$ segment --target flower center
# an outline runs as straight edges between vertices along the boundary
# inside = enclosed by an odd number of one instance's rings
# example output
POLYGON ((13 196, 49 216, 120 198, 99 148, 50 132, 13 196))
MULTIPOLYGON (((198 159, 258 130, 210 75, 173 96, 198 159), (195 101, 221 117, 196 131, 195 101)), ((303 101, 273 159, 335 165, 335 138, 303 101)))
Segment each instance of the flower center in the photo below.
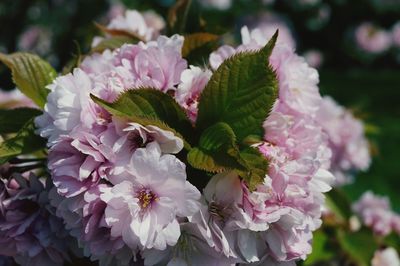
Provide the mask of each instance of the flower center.
POLYGON ((147 139, 145 142, 139 132, 133 132, 129 134, 128 138, 130 145, 132 151, 136 150, 136 149, 145 147, 146 145, 147 144, 155 140, 154 139, 152 136, 148 135, 147 134, 147 139))
POLYGON ((101 125, 105 125, 111 122, 111 116, 107 111, 100 107, 95 107, 96 111, 96 120, 97 124, 101 125))
POLYGON ((138 193, 138 197, 140 206, 142 209, 146 209, 147 207, 151 206, 152 203, 159 200, 159 199, 151 190, 147 188, 142 188, 138 193))
POLYGON ((213 201, 212 200, 209 204, 208 210, 211 216, 215 220, 224 223, 228 215, 227 210, 229 208, 220 206, 219 204, 213 201))

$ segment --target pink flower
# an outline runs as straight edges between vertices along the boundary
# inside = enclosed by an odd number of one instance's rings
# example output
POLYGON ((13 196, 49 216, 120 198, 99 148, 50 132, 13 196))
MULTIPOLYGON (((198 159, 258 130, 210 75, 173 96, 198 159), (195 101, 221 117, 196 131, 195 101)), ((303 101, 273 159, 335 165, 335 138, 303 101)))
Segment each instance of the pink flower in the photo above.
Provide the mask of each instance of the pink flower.
POLYGON ((179 83, 181 74, 187 66, 186 61, 182 58, 181 53, 183 42, 183 36, 175 35, 170 38, 163 36, 158 37, 157 41, 153 41, 136 45, 126 45, 122 46, 118 53, 115 54, 115 62, 116 66, 120 66, 129 72, 126 74, 131 76, 132 84, 133 87, 152 87, 157 88, 163 91, 174 90, 174 86, 179 83))
POLYGON ((126 11, 124 6, 122 4, 116 3, 118 4, 113 4, 109 10, 108 10, 107 14, 107 18, 110 20, 111 20, 119 16, 123 16, 125 12, 126 11))
POLYGON ((51 31, 41 26, 35 25, 27 28, 20 36, 18 42, 18 49, 20 50, 38 53, 42 55, 49 53, 50 51, 52 36, 51 31))
POLYGON ((317 50, 307 50, 303 55, 306 61, 311 67, 316 68, 320 68, 323 63, 324 59, 324 57, 321 51, 317 50))
POLYGON ((186 62, 181 56, 181 50, 183 42, 183 37, 176 35, 170 38, 163 36, 159 37, 156 42, 142 43, 135 45, 125 45, 113 52, 106 51, 102 54, 95 54, 86 58, 79 68, 75 69, 72 74, 59 77, 48 87, 51 91, 49 95, 44 114, 36 119, 40 135, 49 139, 49 146, 55 145, 61 135, 65 135, 77 127, 87 130, 99 130, 111 122, 110 114, 93 102, 90 98, 90 93, 108 101, 113 101, 122 92, 126 89, 145 87, 151 87, 164 91, 175 90, 175 85, 179 83, 181 74, 186 67, 186 62))
MULTIPOLYGON (((136 10, 125 10, 124 6, 118 5, 114 5, 109 11, 108 17, 112 20, 110 22, 106 27, 106 29, 123 31, 131 34, 146 42, 152 40, 156 39, 160 34, 161 30, 165 28, 166 23, 162 17, 153 11, 147 11, 142 13, 136 10)), ((106 38, 112 37, 108 34, 105 34, 105 37, 101 37, 97 36, 93 39, 92 44, 93 48, 106 38)))
POLYGON ((215 70, 221 65, 223 61, 227 59, 236 53, 236 49, 228 45, 224 45, 220 47, 215 51, 210 54, 209 60, 211 67, 215 70))
POLYGON ((368 22, 364 22, 356 28, 355 33, 355 39, 356 43, 360 49, 366 52, 376 54, 382 53, 388 50, 392 44, 392 40, 390 34, 386 31, 368 22))
POLYGON ((395 24, 394 25, 392 28, 392 34, 393 44, 397 46, 398 47, 400 47, 400 21, 395 24))
POLYGON ((393 231, 398 231, 398 224, 400 216, 392 211, 390 205, 388 198, 375 195, 370 191, 366 191, 362 196, 357 202, 353 204, 352 208, 361 218, 364 224, 371 228, 376 233, 384 236, 389 234, 393 231))
MULTIPOLYGON (((105 184, 101 184, 91 188, 83 194, 73 197, 66 198, 59 195, 55 189, 51 190, 49 196, 52 205, 57 208, 57 216, 63 219, 66 228, 72 236, 76 238, 84 250, 84 254, 94 260, 106 261, 117 256, 125 250, 125 245, 121 237, 115 237, 111 236, 110 229, 105 222, 104 217, 104 212, 106 205, 100 198, 100 189, 108 186, 105 184)), ((131 253, 129 259, 136 255, 131 253)))
POLYGON ((11 91, 1 91, 0 89, 0 106, 1 108, 10 109, 24 107, 36 107, 36 105, 27 97, 23 94, 17 89, 15 89, 11 91))
POLYGON ((80 69, 75 69, 73 73, 57 78, 52 84, 48 86, 51 92, 48 96, 47 102, 45 106, 45 111, 43 115, 36 118, 36 124, 38 127, 41 136, 49 138, 49 145, 53 145, 61 135, 66 134, 73 129, 81 124, 81 115, 84 109, 89 109, 89 95, 92 84, 87 74, 80 69))
POLYGON ((400 266, 400 259, 398 254, 396 250, 392 247, 388 247, 388 248, 382 250, 378 250, 376 251, 372 260, 371 263, 372 266, 400 266))
POLYGON ((111 228, 111 236, 122 236, 124 242, 132 248, 152 248, 164 250, 168 245, 175 245, 180 235, 180 230, 177 217, 185 217, 193 214, 198 209, 197 204, 200 194, 197 189, 187 182, 184 164, 171 155, 162 155, 160 146, 155 141, 144 148, 137 149, 132 157, 130 167, 125 174, 120 177, 117 184, 110 188, 104 188, 100 197, 107 205, 105 212, 105 221, 111 228))
POLYGON ((41 134, 49 139, 49 166, 56 189, 52 193, 52 203, 58 207, 57 215, 63 219, 71 235, 78 239, 87 256, 106 264, 115 263, 128 264, 136 260, 137 251, 150 247, 164 248, 177 242, 180 230, 178 219, 183 219, 197 210, 197 203, 200 193, 186 181, 185 166, 170 154, 178 153, 183 147, 183 141, 172 133, 153 126, 144 126, 115 117, 93 102, 90 97, 91 93, 107 101, 113 101, 122 92, 127 89, 143 87, 151 87, 165 92, 176 89, 183 71, 186 67, 186 62, 181 55, 183 38, 177 35, 170 38, 163 36, 152 42, 124 46, 112 52, 107 50, 101 54, 94 54, 86 58, 81 65, 70 74, 57 78, 53 84, 49 85, 50 92, 44 115, 35 120, 41 134), (122 231, 122 225, 113 220, 113 208, 118 208, 114 203, 120 201, 118 190, 131 188, 139 194, 125 196, 126 206, 134 206, 134 201, 139 198, 140 191, 145 185, 153 189, 157 199, 152 208, 148 207, 149 213, 142 217, 141 208, 145 205, 138 205, 137 213, 130 213, 128 208, 120 215, 126 215, 135 231, 122 231), (152 169, 155 177, 165 178, 161 180, 147 175, 144 168, 137 161, 141 158, 148 158, 146 165, 152 169), (140 231, 148 225, 149 221, 157 226, 144 233, 140 231), (161 190, 160 183, 167 189, 161 190), (145 153, 151 147, 152 153, 145 153), (146 183, 150 177, 152 182, 146 183))
POLYGON ((144 41, 148 41, 157 37, 162 29, 165 27, 165 23, 162 17, 153 12, 149 12, 142 14, 135 10, 126 10, 124 16, 120 15, 111 20, 111 21, 107 26, 107 28, 112 29, 123 30, 131 33, 139 37, 143 38, 144 41))
POLYGON ((255 41, 258 45, 264 46, 272 37, 277 30, 279 30, 279 35, 277 41, 277 43, 286 45, 292 48, 296 48, 296 42, 291 31, 291 30, 285 20, 278 15, 266 12, 255 18, 257 19, 251 18, 250 19, 252 25, 249 30, 246 26, 241 29, 242 39, 242 44, 248 44, 255 41))
POLYGON ((190 69, 183 70, 181 77, 181 82, 178 87, 176 91, 175 97, 178 103, 186 110, 189 117, 193 122, 196 120, 198 108, 198 103, 199 97, 201 93, 207 84, 213 72, 207 69, 203 71, 200 67, 190 66, 190 69))
POLYGON ((49 169, 52 175, 53 181, 58 190, 58 193, 67 197, 72 197, 81 193, 98 184, 101 177, 105 178, 105 171, 109 166, 108 162, 110 157, 113 156, 111 148, 101 143, 101 139, 98 137, 89 133, 83 132, 79 132, 79 135, 74 135, 70 137, 64 137, 49 150, 49 169))
POLYGON ((367 170, 371 161, 368 142, 365 137, 363 125, 361 121, 356 119, 349 111, 338 105, 331 97, 324 97, 317 115, 317 119, 319 123, 328 136, 329 141, 329 145, 332 151, 332 161, 331 170, 335 173, 337 180, 337 184, 342 184, 352 181, 351 172, 362 170, 363 171, 367 170))

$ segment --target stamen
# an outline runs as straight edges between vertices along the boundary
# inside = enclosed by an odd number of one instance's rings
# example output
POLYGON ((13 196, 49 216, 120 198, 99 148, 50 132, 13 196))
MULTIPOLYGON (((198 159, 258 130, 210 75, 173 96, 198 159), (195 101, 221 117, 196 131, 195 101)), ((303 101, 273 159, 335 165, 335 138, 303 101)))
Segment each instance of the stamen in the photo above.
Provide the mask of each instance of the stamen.
POLYGON ((149 207, 154 202, 159 200, 159 198, 149 189, 145 188, 141 190, 140 190, 138 194, 139 203, 142 209, 145 209, 149 207))

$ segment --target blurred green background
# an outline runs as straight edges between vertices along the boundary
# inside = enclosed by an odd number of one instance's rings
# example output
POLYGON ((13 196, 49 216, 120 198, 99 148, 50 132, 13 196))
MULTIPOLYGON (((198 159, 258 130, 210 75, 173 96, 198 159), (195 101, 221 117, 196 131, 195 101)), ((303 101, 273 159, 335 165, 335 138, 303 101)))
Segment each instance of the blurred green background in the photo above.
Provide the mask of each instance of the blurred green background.
MULTIPOLYGON (((260 1, 254 0, 233 0, 233 6, 228 10, 201 9, 199 4, 195 2, 195 13, 205 24, 207 29, 220 33, 230 33, 234 36, 239 36, 239 28, 256 14, 271 12, 279 15, 292 31, 297 43, 297 51, 301 54, 310 49, 317 49, 323 54, 324 62, 320 70, 320 87, 322 93, 331 95, 340 103, 353 110, 356 115, 365 120, 368 136, 371 141, 374 155, 372 166, 368 172, 358 174, 354 183, 345 187, 345 191, 354 201, 366 190, 371 190, 379 194, 388 194, 395 209, 400 212, 400 59, 400 48, 392 48, 378 55, 366 55, 359 52, 352 42, 351 33, 357 25, 365 21, 371 21, 388 30, 400 19, 400 0, 316 0, 312 1, 290 0, 260 1)), ((75 55, 89 50, 92 37, 100 34, 92 22, 107 23, 107 15, 112 6, 119 5, 140 10, 150 8, 165 17, 169 7, 175 0, 123 0, 119 1, 97 0, 0 0, 0 52, 9 53, 21 50, 26 50, 38 53, 59 70, 75 55), (23 46, 23 35, 34 27, 39 37, 36 46, 29 47, 23 46)), ((0 88, 6 90, 14 89, 6 67, 0 66, 0 88)))

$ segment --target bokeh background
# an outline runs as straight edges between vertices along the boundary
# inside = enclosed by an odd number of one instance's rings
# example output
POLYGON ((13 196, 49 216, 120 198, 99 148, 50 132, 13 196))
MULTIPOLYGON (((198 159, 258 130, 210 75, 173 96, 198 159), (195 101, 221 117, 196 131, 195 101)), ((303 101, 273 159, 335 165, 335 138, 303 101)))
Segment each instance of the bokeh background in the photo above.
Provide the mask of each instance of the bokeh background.
MULTIPOLYGON (((357 174, 354 183, 345 186, 344 190, 351 199, 355 200, 366 190, 371 190, 378 194, 388 195, 395 210, 400 211, 400 9, 400 0, 228 0, 224 0, 222 5, 212 0, 202 0, 194 3, 193 16, 199 17, 207 30, 221 34, 229 41, 234 42, 240 35, 240 28, 245 24, 251 24, 264 19, 275 22, 288 29, 293 37, 298 53, 304 55, 308 61, 319 69, 321 92, 332 96, 341 104, 349 108, 366 123, 366 131, 374 158, 371 167, 367 172, 357 174)), ((168 9, 175 1, 171 0, 123 0, 119 1, 99 0, 0 0, 0 52, 7 53, 18 51, 28 51, 37 53, 49 61, 59 71, 75 56, 89 51, 92 38, 100 33, 93 22, 104 24, 127 8, 142 10, 150 8, 165 17, 168 9)), ((9 73, 4 66, 0 66, 0 89, 5 90, 13 89, 9 73)), ((195 32, 197 25, 189 25, 187 30, 195 32)))

